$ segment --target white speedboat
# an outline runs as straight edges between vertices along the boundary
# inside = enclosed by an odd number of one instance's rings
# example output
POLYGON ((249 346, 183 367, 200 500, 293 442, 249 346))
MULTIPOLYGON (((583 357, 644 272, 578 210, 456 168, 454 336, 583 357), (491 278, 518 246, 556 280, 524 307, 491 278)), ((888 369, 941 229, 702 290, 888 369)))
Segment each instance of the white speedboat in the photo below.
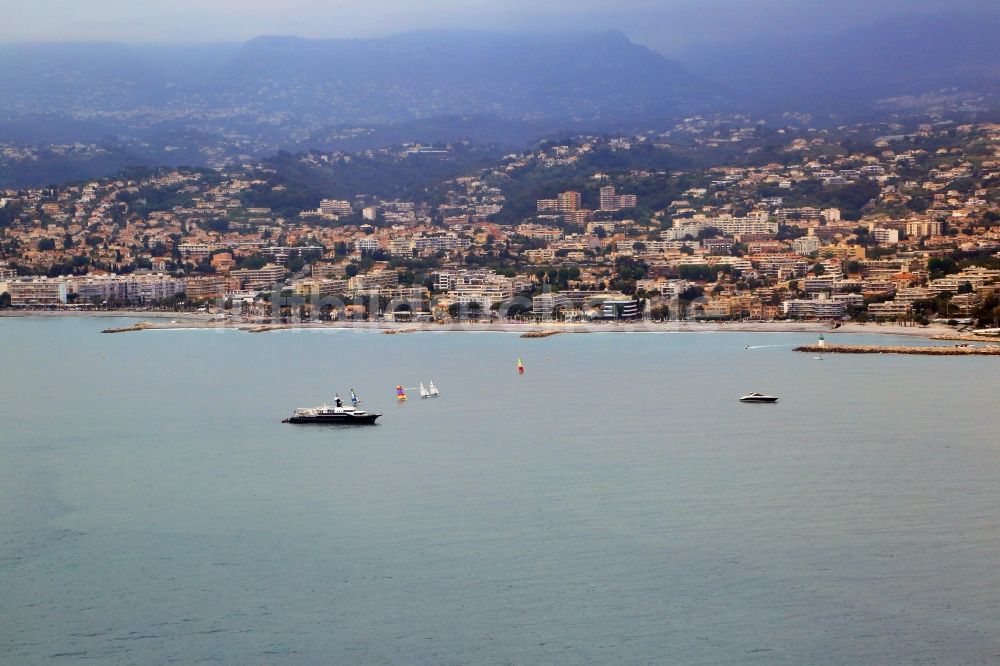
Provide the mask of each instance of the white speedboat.
POLYGON ((741 402, 756 403, 774 403, 778 401, 778 397, 765 395, 754 392, 743 396, 739 399, 741 402))

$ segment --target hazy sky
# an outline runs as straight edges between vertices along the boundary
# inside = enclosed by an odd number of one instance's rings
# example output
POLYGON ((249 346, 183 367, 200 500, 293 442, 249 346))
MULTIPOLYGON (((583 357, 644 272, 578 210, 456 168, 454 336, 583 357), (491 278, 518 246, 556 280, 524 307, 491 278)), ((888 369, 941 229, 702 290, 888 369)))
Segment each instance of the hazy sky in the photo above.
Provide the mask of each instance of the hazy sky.
POLYGON ((705 42, 781 38, 784 34, 833 32, 857 23, 899 14, 962 10, 1000 14, 1000 1, 996 0, 0 0, 0 41, 101 40, 128 41, 237 41, 263 34, 292 34, 307 37, 364 37, 385 35, 412 29, 463 28, 542 32, 617 28, 639 42, 668 54, 705 42))

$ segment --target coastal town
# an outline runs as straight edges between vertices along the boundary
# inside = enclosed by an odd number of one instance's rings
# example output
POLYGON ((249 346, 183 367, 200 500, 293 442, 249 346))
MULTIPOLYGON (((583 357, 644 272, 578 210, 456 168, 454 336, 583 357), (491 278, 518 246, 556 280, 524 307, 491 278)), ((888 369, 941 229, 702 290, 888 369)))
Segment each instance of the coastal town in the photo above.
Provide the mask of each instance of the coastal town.
POLYGON ((1000 665, 1000 411, 1000 0, 458 0, 6 1, 0 34, 0 666, 94 664, 382 664, 409 664, 1000 665))
MULTIPOLYGON (((268 162, 221 168, 143 170, 111 178, 51 187, 0 191, 0 306, 12 309, 202 311, 245 322, 354 320, 411 322, 496 321, 877 321, 1000 328, 1000 125, 944 122, 834 130, 767 128, 743 118, 719 124, 693 117, 667 130, 630 136, 580 136, 543 142, 464 173, 426 184, 410 198, 386 198, 362 191, 344 197, 299 187, 268 162)), ((348 168, 364 162, 449 164, 460 146, 410 144, 357 154, 308 152, 293 157, 297 170, 348 168)))

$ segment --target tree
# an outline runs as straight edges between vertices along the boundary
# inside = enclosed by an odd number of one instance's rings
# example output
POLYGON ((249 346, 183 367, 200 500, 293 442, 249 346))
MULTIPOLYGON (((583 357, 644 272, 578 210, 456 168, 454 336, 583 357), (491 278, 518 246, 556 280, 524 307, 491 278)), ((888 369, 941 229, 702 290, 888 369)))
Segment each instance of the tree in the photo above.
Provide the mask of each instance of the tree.
POLYGON ((983 303, 977 310, 975 314, 978 325, 982 327, 995 327, 1000 325, 1000 300, 996 295, 991 295, 985 299, 983 303))
POLYGON ((670 315, 669 307, 665 305, 659 305, 651 308, 650 315, 653 320, 660 321, 668 319, 670 315))
POLYGON ((705 264, 692 264, 688 265, 682 265, 678 267, 678 273, 682 279, 696 281, 710 281, 716 277, 717 269, 705 264))
POLYGON ((958 272, 958 266, 954 259, 950 257, 933 257, 928 262, 928 270, 933 278, 939 278, 952 273, 958 272))
POLYGON ((0 228, 6 227, 10 226, 19 215, 20 211, 13 206, 9 204, 0 208, 0 228))
POLYGON ((230 227, 229 220, 225 218, 213 218, 205 221, 205 229, 213 231, 220 233, 223 233, 228 231, 230 227))
POLYGON ((346 266, 345 273, 349 279, 350 278, 355 277, 359 272, 359 265, 355 263, 351 263, 346 266))
POLYGON ((690 286, 679 294, 679 300, 688 302, 693 301, 701 297, 704 292, 703 288, 696 286, 690 286))
POLYGON ((37 249, 40 251, 50 251, 55 249, 55 241, 50 238, 44 238, 39 240, 37 244, 37 249))
POLYGON ((532 311, 530 307, 522 303, 514 303, 509 306, 503 314, 507 317, 523 317, 529 315, 532 311))

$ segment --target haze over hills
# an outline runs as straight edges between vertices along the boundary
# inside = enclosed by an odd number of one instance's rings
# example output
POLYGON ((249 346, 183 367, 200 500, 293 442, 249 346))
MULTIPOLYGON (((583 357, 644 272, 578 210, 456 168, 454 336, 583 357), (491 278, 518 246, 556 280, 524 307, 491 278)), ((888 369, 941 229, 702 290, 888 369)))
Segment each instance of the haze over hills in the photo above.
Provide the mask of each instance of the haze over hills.
POLYGON ((383 39, 353 40, 309 40, 290 37, 261 37, 248 42, 213 82, 216 100, 239 100, 265 110, 316 116, 324 114, 344 122, 395 122, 451 114, 488 114, 524 120, 592 120, 643 118, 704 106, 711 88, 661 56, 616 32, 574 35, 523 36, 472 32, 419 32, 383 39))
POLYGON ((616 32, 534 36, 457 31, 408 33, 382 39, 310 40, 293 37, 259 37, 241 45, 223 44, 148 47, 113 44, 33 44, 0 46, 0 85, 12 92, 0 105, 8 121, 39 115, 95 120, 142 130, 183 117, 206 125, 223 118, 238 130, 256 124, 261 135, 275 134, 294 141, 302 130, 345 123, 382 124, 449 115, 487 115, 532 122, 616 121, 664 115, 715 104, 712 87, 661 56, 616 32))
POLYGON ((260 37, 242 44, 128 45, 109 43, 0 44, 0 86, 10 93, 0 98, 0 143, 98 143, 97 152, 34 155, 18 164, 0 162, 0 176, 14 176, 16 183, 44 183, 46 174, 85 177, 105 174, 116 165, 215 165, 267 156, 279 150, 324 149, 360 150, 403 142, 445 142, 463 139, 516 146, 557 131, 598 130, 712 108, 724 102, 713 87, 660 55, 614 31, 552 35, 521 35, 468 31, 409 32, 380 39, 304 39, 293 37, 260 37))
POLYGON ((516 146, 550 134, 567 131, 611 131, 668 126, 677 118, 694 114, 739 113, 776 119, 787 112, 809 112, 817 123, 838 123, 853 115, 921 112, 956 98, 980 118, 995 112, 1000 94, 1000 26, 991 18, 957 14, 910 17, 861 26, 827 36, 803 35, 791 40, 705 45, 670 60, 614 31, 526 35, 457 30, 408 32, 385 38, 333 39, 263 36, 241 43, 165 44, 68 43, 0 44, 0 141, 35 144, 96 143, 100 154, 35 156, 20 165, 0 156, 0 174, 27 174, 17 182, 40 182, 49 172, 60 177, 102 175, 122 164, 215 165, 270 155, 279 150, 359 150, 410 141, 429 143, 463 139, 516 146), (58 169, 49 170, 48 159, 59 162, 58 169))
POLYGON ((943 14, 898 17, 820 37, 809 35, 790 35, 788 39, 770 42, 752 41, 731 43, 720 49, 691 49, 677 59, 683 66, 725 89, 741 106, 763 112, 781 110, 845 113, 867 112, 888 98, 905 95, 921 95, 947 88, 974 93, 996 92, 1000 79, 1000 23, 988 16, 961 14, 943 14))
POLYGON ((689 50, 676 63, 614 31, 540 35, 501 34, 475 31, 420 31, 373 39, 311 39, 265 36, 240 44, 129 45, 112 43, 37 43, 0 45, 0 84, 7 93, 0 101, 0 138, 33 141, 61 140, 66 133, 84 140, 109 134, 158 141, 160 133, 180 126, 242 138, 252 153, 259 143, 287 147, 321 139, 324 130, 345 125, 390 125, 448 116, 487 117, 531 125, 537 131, 583 126, 599 129, 630 122, 645 122, 683 114, 738 110, 753 113, 804 110, 837 113, 865 111, 887 96, 920 94, 947 87, 981 91, 1000 82, 1000 24, 988 18, 956 14, 940 16, 915 16, 859 27, 820 39, 807 35, 777 42, 733 43, 689 50))

